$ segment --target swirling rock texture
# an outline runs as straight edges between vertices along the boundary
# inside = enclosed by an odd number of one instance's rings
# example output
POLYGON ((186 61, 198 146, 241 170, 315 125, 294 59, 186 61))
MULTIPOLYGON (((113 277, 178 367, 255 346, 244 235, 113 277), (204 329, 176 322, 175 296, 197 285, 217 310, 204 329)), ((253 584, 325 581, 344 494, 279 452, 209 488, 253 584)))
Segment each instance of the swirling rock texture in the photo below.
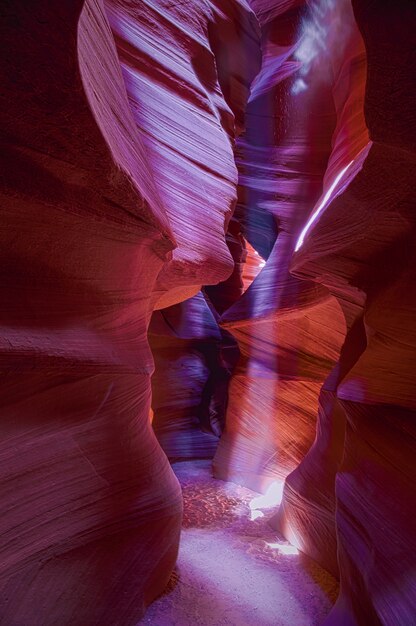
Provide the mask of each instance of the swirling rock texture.
POLYGON ((228 229, 227 242, 224 236, 235 202, 237 174, 233 153, 234 138, 242 130, 250 83, 260 67, 261 57, 257 20, 244 2, 196 2, 191 3, 153 2, 133 3, 107 1, 106 6, 115 38, 133 116, 152 162, 152 175, 170 221, 177 245, 170 260, 158 275, 156 308, 165 308, 164 323, 167 319, 174 329, 158 335, 151 331, 151 340, 157 368, 153 383, 154 428, 169 458, 205 458, 213 456, 222 429, 227 393, 227 383, 234 359, 232 345, 200 297, 173 308, 165 309, 197 292, 201 286, 219 282, 228 274, 233 273, 221 291, 234 301, 240 294, 239 266, 234 262, 239 251, 232 240, 233 221, 228 229), (231 362, 223 361, 222 353, 230 355, 231 362), (211 316, 208 327, 203 319, 211 316))
MULTIPOLYGON (((327 316, 325 322, 334 332, 338 326, 344 337, 345 329, 349 330, 342 349, 341 357, 320 391, 319 396, 317 434, 312 447, 300 465, 286 480, 284 500, 279 513, 278 526, 283 528, 292 541, 313 557, 336 576, 338 572, 336 531, 334 518, 335 504, 334 483, 342 453, 342 441, 345 424, 345 417, 336 399, 336 386, 351 362, 362 339, 359 325, 354 322, 357 312, 353 307, 348 308, 340 302, 346 320, 335 325, 333 316, 327 316)), ((339 185, 345 182, 342 178, 336 183, 340 174, 365 147, 369 140, 363 112, 366 69, 366 58, 364 44, 349 3, 338 3, 321 14, 314 15, 315 20, 319 17, 319 28, 328 35, 327 40, 331 58, 332 94, 337 120, 332 139, 332 149, 325 172, 323 193, 306 224, 306 229, 312 224, 311 220, 339 190, 339 185)), ((301 245, 305 235, 305 226, 298 238, 297 246, 301 245)), ((310 19, 309 27, 315 23, 310 19)), ((318 337, 321 341, 321 332, 318 337)))
POLYGON ((298 2, 253 3, 262 27, 263 65, 253 84, 247 110, 247 130, 237 143, 237 161, 240 173, 238 200, 235 216, 240 222, 243 234, 266 261, 261 272, 241 298, 221 315, 221 323, 238 341, 242 356, 231 382, 226 431, 221 440, 214 462, 216 476, 243 483, 252 488, 263 489, 271 480, 281 480, 299 464, 313 442, 319 393, 323 381, 337 361, 345 332, 345 322, 340 306, 327 289, 291 276, 289 264, 297 240, 314 204, 321 194, 337 125, 341 125, 344 141, 348 141, 349 127, 342 123, 342 116, 347 115, 349 123, 348 107, 357 109, 350 83, 357 58, 346 52, 347 42, 341 46, 335 35, 330 36, 329 24, 343 24, 349 34, 354 25, 351 8, 347 3, 333 7, 323 3, 307 6, 298 2), (328 50, 321 39, 328 34, 328 50), (345 74, 340 82, 338 75, 342 70, 345 74))
POLYGON ((2 290, 0 464, 2 511, 0 526, 0 624, 7 626, 135 625, 149 603, 165 588, 177 556, 182 510, 181 490, 157 439, 171 458, 211 457, 227 420, 214 460, 214 475, 263 491, 272 481, 285 481, 282 506, 273 522, 291 541, 341 578, 341 594, 326 622, 327 626, 408 626, 414 622, 415 484, 415 202, 416 129, 414 105, 416 6, 412 0, 339 0, 196 0, 190 3, 167 0, 38 0, 36 8, 25 0, 3 0, 0 12, 2 62, 1 89, 1 282, 2 290))
POLYGON ((233 271, 233 261, 224 237, 224 232, 235 204, 237 175, 233 154, 234 138, 242 123, 251 80, 257 72, 261 61, 257 21, 244 1, 175 3, 167 0, 136 2, 107 0, 106 7, 114 35, 132 113, 152 164, 152 176, 170 221, 177 245, 170 260, 158 277, 158 308, 166 307, 197 293, 202 285, 221 282, 233 271))
MULTIPOLYGON (((415 216, 414 205, 416 128, 413 102, 414 96, 416 6, 410 2, 377 4, 363 0, 354 0, 353 5, 355 17, 365 42, 368 66, 364 112, 371 141, 355 158, 340 183, 339 195, 328 204, 293 259, 292 268, 296 275, 326 285, 341 305, 349 328, 338 365, 323 387, 317 436, 314 446, 299 468, 287 479, 280 522, 289 537, 334 569, 334 554, 319 549, 319 533, 332 519, 335 523, 341 588, 340 596, 325 625, 350 624, 395 625, 413 623, 416 611, 414 559, 416 536, 413 514, 415 498, 415 453, 414 374, 415 344, 414 326, 416 299, 415 282, 415 216), (322 521, 305 532, 306 518, 322 521), (335 481, 335 500, 331 507, 328 496, 332 490, 335 481)), ((339 142, 339 166, 346 166, 351 156, 339 142)))
POLYGON ((176 557, 181 517, 180 488, 155 439, 147 419, 153 363, 146 337, 151 295, 159 272, 174 245, 168 221, 148 173, 143 144, 136 136, 109 27, 99 4, 76 2, 37 2, 35 19, 32 6, 24 1, 2 4, 2 57, 4 61, 2 111, 2 271, 1 494, 1 624, 133 624, 166 582, 176 557), (158 555, 150 546, 158 544, 158 555))
POLYGON ((26 3, 3 1, 0 11, 2 36, 2 186, 1 275, 2 287, 1 476, 2 514, 0 622, 7 625, 92 624, 135 624, 148 604, 165 586, 176 558, 182 509, 180 488, 150 426, 150 377, 154 364, 146 335, 153 308, 180 301, 207 283, 226 279, 233 266, 223 232, 235 201, 236 170, 233 159, 234 113, 239 126, 250 79, 260 60, 256 21, 244 2, 229 2, 223 11, 216 3, 197 2, 190 5, 163 2, 102 4, 99 0, 26 3), (218 35, 228 42, 224 51, 218 50, 218 35))

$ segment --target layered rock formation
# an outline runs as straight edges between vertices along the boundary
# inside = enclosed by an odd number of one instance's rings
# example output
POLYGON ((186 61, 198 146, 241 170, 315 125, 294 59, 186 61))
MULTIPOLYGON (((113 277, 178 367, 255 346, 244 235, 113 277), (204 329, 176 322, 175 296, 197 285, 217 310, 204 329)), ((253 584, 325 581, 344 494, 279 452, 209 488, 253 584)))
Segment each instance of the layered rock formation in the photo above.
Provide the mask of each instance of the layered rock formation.
MULTIPOLYGON (((329 204, 307 237, 293 261, 293 270, 298 275, 326 285, 339 301, 351 326, 337 372, 325 385, 323 395, 331 397, 332 408, 323 402, 321 409, 321 427, 316 444, 303 468, 303 488, 308 494, 310 478, 327 458, 335 469, 336 523, 341 590, 340 598, 325 624, 410 624, 414 619, 416 604, 414 596, 414 555, 416 536, 412 515, 415 498, 415 468, 414 361, 415 357, 414 320, 416 303, 414 246, 415 218, 413 190, 415 183, 415 122, 412 104, 414 89, 411 82, 415 72, 414 56, 416 9, 413 3, 382 3, 381 7, 362 0, 353 2, 356 18, 365 42, 368 64, 365 106, 365 119, 372 142, 354 161, 345 177, 343 193, 329 204)), ((291 508, 293 482, 300 484, 298 478, 288 480, 287 499, 291 508)), ((310 512, 306 504, 304 516, 310 512)))
POLYGON ((136 624, 146 606, 165 586, 176 558, 182 505, 179 486, 150 426, 150 377, 154 366, 146 335, 153 307, 182 300, 204 283, 224 280, 233 268, 223 232, 235 200, 236 171, 232 151, 234 128, 232 110, 241 118, 250 78, 259 59, 255 19, 245 3, 231 2, 223 12, 215 3, 197 2, 190 7, 154 1, 133 8, 129 2, 54 2, 43 0, 34 7, 23 1, 3 3, 0 11, 2 34, 2 277, 3 309, 1 407, 1 594, 0 622, 7 625, 90 624, 136 624), (222 53, 212 29, 230 42, 222 53))
POLYGON ((29 3, 5 0, 0 10, 2 59, 1 126, 1 263, 2 309, 0 407, 0 489, 3 507, 0 526, 0 624, 18 626, 137 624, 147 604, 165 588, 177 555, 182 506, 180 489, 157 439, 171 458, 210 458, 215 452, 214 475, 264 491, 271 482, 285 481, 282 506, 272 523, 292 542, 341 579, 341 592, 327 625, 411 625, 416 611, 414 595, 415 408, 415 215, 414 206, 416 130, 414 106, 416 8, 412 1, 330 0, 198 0, 194 2, 98 0, 29 3))
POLYGON ((351 93, 349 81, 355 71, 353 53, 346 56, 347 43, 332 36, 328 25, 342 21, 353 32, 353 19, 347 4, 333 8, 324 5, 307 7, 298 2, 266 4, 252 3, 262 25, 263 65, 253 84, 247 111, 247 130, 238 142, 237 161, 239 168, 239 200, 235 214, 247 239, 268 262, 244 295, 222 315, 222 325, 236 337, 243 356, 231 383, 226 432, 221 440, 214 464, 215 474, 262 490, 271 480, 282 480, 302 459, 313 442, 319 393, 322 383, 337 360, 344 336, 345 322, 341 310, 334 297, 325 289, 293 277, 289 272, 289 263, 298 238, 314 204, 320 196, 332 148, 331 142, 339 124, 345 136, 348 127, 341 119, 350 106, 357 108, 356 95, 351 93), (328 37, 328 49, 322 44, 323 31, 328 37), (341 70, 345 75, 339 80, 341 70))
MULTIPOLYGON (((415 10, 411 3, 384 3, 382 9, 358 0, 354 3, 355 17, 348 3, 316 3, 302 16, 303 38, 295 27, 299 3, 253 4, 262 23, 264 59, 262 69, 254 84, 248 110, 248 131, 239 144, 240 193, 236 212, 246 236, 268 260, 262 272, 244 296, 222 315, 223 324, 236 336, 243 355, 231 384, 227 426, 214 462, 215 475, 263 489, 271 480, 283 478, 303 457, 314 436, 314 416, 319 392, 318 420, 315 441, 298 468, 286 478, 282 507, 274 523, 291 541, 341 578, 341 594, 327 624, 411 624, 416 604, 410 590, 413 584, 415 535, 411 511, 415 499, 413 406, 414 312, 414 200, 410 197, 414 182, 413 58, 415 10), (278 153, 289 127, 294 99, 321 80, 318 96, 333 103, 335 118, 321 196, 312 211, 303 209, 299 196, 289 205, 294 171, 273 162, 271 155, 278 153), (274 97, 264 123, 269 143, 266 157, 257 119, 254 150, 249 142, 252 104, 269 94, 274 97), (295 33, 300 42, 289 39, 285 57, 276 33, 295 33), (281 96, 272 80, 284 82, 290 75, 295 77, 281 96), (309 63, 302 49, 310 36, 307 49, 319 64, 309 63), (266 125, 277 127, 280 114, 284 131, 272 134, 266 125), (321 390, 321 384, 331 363, 334 367, 321 390), (324 291, 314 291, 309 281, 313 281, 324 291), (398 72, 399 58, 408 60, 398 72), (366 56, 369 65, 366 85, 366 56), (354 17, 364 37, 365 47, 354 17)), ((313 119, 321 140, 331 125, 328 121, 313 119)), ((267 113, 267 100, 257 110, 267 113)), ((299 110, 311 113, 310 103, 299 110)))
POLYGON ((2 310, 1 455, 1 624, 135 624, 144 607, 165 585, 176 557, 181 517, 181 491, 147 421, 153 360, 146 339, 150 300, 159 273, 174 244, 168 221, 150 177, 141 140, 136 136, 108 23, 99 5, 75 2, 38 2, 36 12, 25 2, 2 5, 2 56, 4 63, 2 113, 2 288, 4 306, 2 310), (151 546, 158 544, 158 555, 151 546))
POLYGON ((201 286, 224 280, 233 270, 233 262, 223 235, 235 204, 237 174, 233 154, 233 140, 242 123, 250 82, 257 72, 261 61, 256 19, 244 1, 210 2, 175 3, 162 0, 134 3, 115 0, 107 0, 105 4, 113 32, 136 130, 143 139, 152 167, 152 177, 168 217, 177 245, 169 262, 158 277, 158 308, 166 307, 197 293, 201 286))
MULTIPOLYGON (((363 346, 360 327, 355 323, 356 309, 346 310, 340 301, 343 315, 337 322, 332 315, 320 316, 320 322, 326 325, 326 330, 318 332, 316 339, 322 343, 324 333, 339 331, 342 336, 348 331, 339 360, 319 392, 317 434, 311 449, 298 468, 286 479, 285 496, 279 516, 279 524, 294 543, 312 556, 334 574, 338 574, 336 533, 334 517, 335 505, 334 480, 342 455, 342 442, 345 418, 335 396, 336 387, 346 368, 355 357, 357 346, 363 346)), ((364 95, 366 71, 366 58, 363 40, 355 22, 351 6, 346 2, 327 9, 321 17, 318 13, 309 17, 311 21, 324 18, 319 27, 328 35, 327 40, 331 66, 331 96, 337 116, 337 120, 332 139, 332 149, 326 169, 322 195, 306 220, 296 242, 296 248, 301 248, 320 212, 342 191, 352 170, 344 171, 361 152, 361 160, 369 140, 364 117, 364 95)))

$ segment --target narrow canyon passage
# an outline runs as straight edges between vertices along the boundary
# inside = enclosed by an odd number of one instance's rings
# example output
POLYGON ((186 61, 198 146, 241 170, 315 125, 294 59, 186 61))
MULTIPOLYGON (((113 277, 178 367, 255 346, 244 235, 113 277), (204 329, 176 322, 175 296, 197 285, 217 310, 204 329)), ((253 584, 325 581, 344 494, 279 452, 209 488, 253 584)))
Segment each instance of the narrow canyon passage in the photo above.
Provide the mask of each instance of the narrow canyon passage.
POLYGON ((416 622, 416 108, 416 0, 0 0, 0 626, 310 626, 414 626, 416 622))
POLYGON ((338 582, 311 559, 301 553, 268 525, 268 521, 275 511, 279 495, 266 499, 247 488, 212 478, 211 462, 207 461, 189 461, 172 464, 182 486, 184 501, 184 516, 178 561, 169 584, 162 596, 155 600, 140 623, 156 626, 283 626, 319 626, 328 614, 338 594, 338 582))

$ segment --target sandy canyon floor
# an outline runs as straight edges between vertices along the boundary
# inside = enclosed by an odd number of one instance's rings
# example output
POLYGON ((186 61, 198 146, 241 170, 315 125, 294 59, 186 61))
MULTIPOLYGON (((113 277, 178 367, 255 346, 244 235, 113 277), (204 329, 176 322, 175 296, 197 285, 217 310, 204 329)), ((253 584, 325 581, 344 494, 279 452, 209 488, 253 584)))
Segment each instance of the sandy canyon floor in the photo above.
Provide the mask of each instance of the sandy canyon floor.
POLYGON ((173 468, 182 486, 184 499, 184 518, 178 562, 166 592, 153 603, 140 623, 158 626, 316 626, 322 623, 336 598, 338 589, 336 580, 311 560, 292 547, 268 525, 268 521, 276 511, 276 507, 253 509, 253 499, 260 495, 248 489, 212 478, 210 461, 175 463, 173 468))

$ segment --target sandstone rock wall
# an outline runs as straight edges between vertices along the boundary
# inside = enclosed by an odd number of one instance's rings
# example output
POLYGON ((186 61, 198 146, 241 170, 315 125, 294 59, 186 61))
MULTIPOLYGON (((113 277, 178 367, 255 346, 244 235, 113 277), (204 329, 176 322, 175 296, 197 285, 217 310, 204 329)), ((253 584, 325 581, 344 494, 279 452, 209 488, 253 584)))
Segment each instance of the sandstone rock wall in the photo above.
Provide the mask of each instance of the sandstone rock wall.
POLYGON ((235 200, 236 173, 232 149, 234 126, 232 107, 239 115, 256 62, 256 23, 245 3, 230 2, 224 11, 214 3, 197 2, 187 7, 162 1, 132 4, 96 0, 28 3, 5 1, 0 8, 2 61, 1 92, 1 255, 2 314, 0 407, 1 419, 0 623, 7 625, 136 624, 148 603, 164 589, 177 556, 182 505, 179 485, 152 431, 149 416, 151 396, 150 379, 154 365, 146 334, 153 308, 182 300, 202 284, 225 279, 233 267, 223 233, 235 200), (231 34, 224 60, 217 65, 210 29, 231 34), (233 49, 243 36, 249 59, 243 65, 233 49), (234 82, 224 96, 220 86, 224 71, 234 82))

